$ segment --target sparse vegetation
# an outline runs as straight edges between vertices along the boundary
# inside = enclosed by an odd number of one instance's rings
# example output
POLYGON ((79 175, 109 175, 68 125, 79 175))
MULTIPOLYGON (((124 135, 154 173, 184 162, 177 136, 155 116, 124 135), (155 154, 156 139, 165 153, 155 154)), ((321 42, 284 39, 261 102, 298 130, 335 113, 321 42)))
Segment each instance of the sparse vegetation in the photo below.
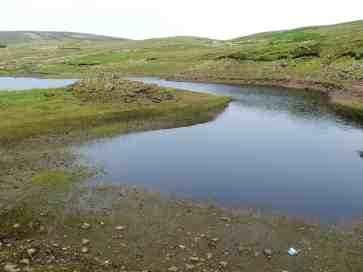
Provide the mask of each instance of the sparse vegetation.
POLYGON ((65 64, 72 65, 76 65, 80 66, 85 65, 85 66, 90 65, 100 65, 107 64, 115 62, 123 61, 128 59, 128 57, 127 53, 121 52, 112 52, 110 53, 98 54, 81 57, 72 58, 68 60, 65 61, 65 64))

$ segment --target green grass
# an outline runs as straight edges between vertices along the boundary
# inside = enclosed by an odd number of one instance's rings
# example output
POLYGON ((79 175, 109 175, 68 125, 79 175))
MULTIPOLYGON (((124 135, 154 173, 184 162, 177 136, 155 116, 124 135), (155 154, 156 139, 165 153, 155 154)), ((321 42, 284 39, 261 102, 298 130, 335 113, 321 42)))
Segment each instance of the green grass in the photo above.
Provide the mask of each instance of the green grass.
POLYGON ((331 102, 336 112, 347 117, 348 118, 357 121, 362 121, 363 119, 363 102, 359 101, 346 100, 342 99, 335 99, 331 102))
POLYGON ((79 180, 80 179, 76 176, 66 172, 58 170, 47 170, 39 173, 32 177, 32 185, 38 186, 42 187, 46 189, 57 190, 63 190, 64 188, 69 186, 75 182, 79 180))
POLYGON ((65 61, 65 64, 72 65, 79 65, 77 66, 86 65, 97 65, 108 64, 110 63, 123 61, 128 59, 128 54, 123 52, 112 52, 114 53, 109 53, 90 55, 82 57, 74 58, 69 59, 65 61))
MULTIPOLYGON (((193 118, 198 119, 198 115, 209 114, 207 112, 217 108, 222 108, 230 101, 226 98, 188 92, 167 90, 175 94, 175 99, 170 100, 159 103, 145 103, 143 101, 135 101, 131 103, 126 103, 120 100, 116 101, 93 101, 87 104, 87 97, 77 95, 69 90, 63 89, 52 89, 50 90, 35 90, 27 92, 0 92, 0 142, 12 142, 43 134, 66 134, 74 130, 86 129, 113 123, 124 123, 139 120, 150 121, 161 119, 170 122, 193 118)), ((165 90, 160 88, 160 93, 156 90, 154 95, 161 95, 165 90)))

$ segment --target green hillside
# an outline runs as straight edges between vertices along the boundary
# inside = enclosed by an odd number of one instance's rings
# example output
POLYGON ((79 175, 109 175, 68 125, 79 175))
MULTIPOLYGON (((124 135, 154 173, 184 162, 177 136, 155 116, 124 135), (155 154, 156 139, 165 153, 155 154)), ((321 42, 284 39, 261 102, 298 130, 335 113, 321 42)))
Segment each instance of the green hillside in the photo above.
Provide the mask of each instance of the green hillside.
POLYGON ((30 31, 0 31, 0 44, 7 45, 12 45, 27 44, 35 42, 43 41, 66 41, 64 40, 73 41, 109 41, 122 40, 122 39, 111 37, 99 35, 87 34, 83 33, 65 32, 52 32, 30 31))

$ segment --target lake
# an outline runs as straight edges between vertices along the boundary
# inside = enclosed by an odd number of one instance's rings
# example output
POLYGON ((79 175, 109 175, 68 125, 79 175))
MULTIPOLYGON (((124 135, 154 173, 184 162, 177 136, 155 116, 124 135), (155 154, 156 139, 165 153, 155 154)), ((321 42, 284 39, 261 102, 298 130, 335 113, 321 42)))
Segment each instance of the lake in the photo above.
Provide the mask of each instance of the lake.
POLYGON ((46 79, 36 78, 6 77, 0 77, 0 91, 10 91, 27 90, 36 89, 55 88, 59 88, 67 86, 76 82, 78 80, 74 79, 46 79))
MULTIPOLYGON (((228 85, 165 81, 154 78, 131 78, 136 80, 163 86, 221 95, 231 96, 233 100, 227 108, 213 121, 188 127, 131 134, 92 142, 73 149, 79 152, 93 165, 103 170, 103 174, 91 179, 88 184, 125 184, 141 186, 182 198, 208 202, 228 207, 255 208, 265 211, 305 217, 331 223, 349 220, 358 220, 363 218, 363 131, 359 126, 336 115, 329 107, 326 98, 301 91, 290 90, 283 88, 235 86, 228 85)), ((23 90, 37 88, 52 88, 61 87, 74 83, 73 79, 57 80, 26 78, 0 78, 0 90, 23 90)))
POLYGON ((331 223, 346 220, 361 219, 363 215, 363 161, 359 153, 363 148, 363 136, 362 129, 334 114, 328 105, 326 98, 300 91, 268 87, 244 87, 225 85, 182 82, 172 82, 151 78, 133 78, 133 79, 162 86, 229 96, 234 99, 227 109, 213 121, 203 124, 180 128, 136 133, 97 141, 82 146, 77 149, 89 162, 103 170, 102 174, 90 180, 91 184, 118 184, 141 185, 149 189, 167 193, 183 198, 209 202, 230 207, 249 207, 318 220, 331 223))

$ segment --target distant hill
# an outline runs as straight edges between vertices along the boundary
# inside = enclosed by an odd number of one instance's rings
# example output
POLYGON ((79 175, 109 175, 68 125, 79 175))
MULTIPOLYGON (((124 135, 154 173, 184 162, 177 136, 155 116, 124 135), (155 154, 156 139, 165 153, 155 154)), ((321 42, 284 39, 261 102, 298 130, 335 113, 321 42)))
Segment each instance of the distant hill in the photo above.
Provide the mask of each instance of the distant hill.
POLYGON ((349 22, 338 24, 333 25, 315 26, 305 27, 287 30, 276 31, 266 32, 259 33, 247 36, 240 37, 232 40, 233 41, 238 42, 238 41, 242 42, 250 40, 259 40, 268 39, 274 41, 283 41, 287 42, 300 41, 304 41, 318 38, 324 36, 328 38, 333 38, 335 35, 348 37, 355 34, 362 35, 363 33, 363 19, 358 21, 349 22))
POLYGON ((230 41, 234 46, 234 52, 220 56, 240 60, 263 61, 272 61, 288 59, 298 59, 307 57, 324 58, 326 63, 330 63, 343 57, 350 57, 356 60, 363 60, 363 20, 327 26, 317 26, 300 28, 289 30, 260 33, 231 40, 230 41))
POLYGON ((110 41, 125 40, 125 39, 106 36, 90 34, 69 32, 54 32, 32 31, 0 31, 0 44, 9 46, 25 44, 30 44, 34 42, 53 41, 110 41))

